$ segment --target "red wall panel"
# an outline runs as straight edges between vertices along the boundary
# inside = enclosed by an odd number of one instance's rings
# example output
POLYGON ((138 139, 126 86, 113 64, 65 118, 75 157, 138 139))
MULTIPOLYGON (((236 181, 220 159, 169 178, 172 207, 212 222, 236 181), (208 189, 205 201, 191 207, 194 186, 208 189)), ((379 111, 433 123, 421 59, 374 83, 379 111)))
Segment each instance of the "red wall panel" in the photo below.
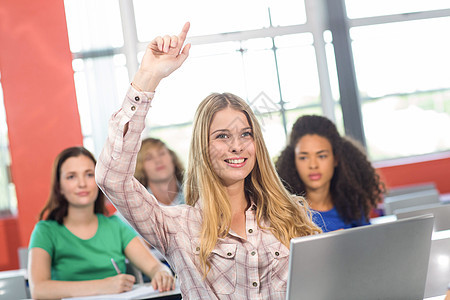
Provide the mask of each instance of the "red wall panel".
POLYGON ((387 187, 395 187, 414 184, 434 182, 440 194, 446 194, 450 193, 450 152, 447 157, 418 162, 386 167, 381 167, 377 168, 378 172, 385 182, 387 187))
POLYGON ((43 206, 48 196, 51 168, 55 155, 65 147, 82 144, 82 136, 74 85, 71 54, 69 47, 64 7, 64 2, 60 0, 37 1, 33 0, 1 0, 0 5, 0 70, 8 128, 12 164, 11 171, 18 198, 18 216, 15 240, 0 241, 0 256, 9 258, 10 264, 0 266, 3 269, 18 267, 17 257, 12 257, 8 247, 27 246, 29 237, 36 221, 37 214, 43 206))

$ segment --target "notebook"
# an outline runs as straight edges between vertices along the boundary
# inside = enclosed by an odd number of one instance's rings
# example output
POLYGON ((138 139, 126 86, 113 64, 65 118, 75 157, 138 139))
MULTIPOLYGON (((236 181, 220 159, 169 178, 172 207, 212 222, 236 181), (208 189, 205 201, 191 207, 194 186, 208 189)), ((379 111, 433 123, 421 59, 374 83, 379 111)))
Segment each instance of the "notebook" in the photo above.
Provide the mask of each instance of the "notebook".
POLYGON ((292 239, 290 246, 289 271, 287 287, 287 299, 295 300, 308 299, 318 300, 323 299, 364 300, 375 299, 423 299, 430 251, 433 222, 432 214, 390 222, 325 233, 317 235, 292 239))

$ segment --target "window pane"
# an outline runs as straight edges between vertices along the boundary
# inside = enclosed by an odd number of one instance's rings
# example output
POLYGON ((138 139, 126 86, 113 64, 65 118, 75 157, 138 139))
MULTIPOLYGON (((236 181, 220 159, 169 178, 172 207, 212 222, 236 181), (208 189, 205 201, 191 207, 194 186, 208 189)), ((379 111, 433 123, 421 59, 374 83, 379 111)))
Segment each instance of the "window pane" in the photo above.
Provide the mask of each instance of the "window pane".
POLYGON ((388 94, 445 88, 450 87, 450 40, 448 35, 443 33, 442 28, 450 28, 450 18, 439 18, 426 20, 368 26, 351 29, 352 44, 357 78, 360 91, 363 97, 376 97, 388 94))
POLYGON ((443 130, 436 129, 450 128, 449 96, 450 82, 450 41, 447 35, 442 34, 442 28, 450 28, 450 17, 370 26, 351 29, 353 51, 358 85, 363 102, 362 109, 367 145, 371 159, 378 160, 430 153, 450 149, 450 135, 443 130))
POLYGON ((181 68, 166 80, 161 82, 156 94, 155 99, 152 103, 152 108, 146 123, 151 127, 183 123, 192 121, 198 105, 205 97, 214 92, 230 92, 242 97, 245 95, 244 78, 241 53, 237 50, 240 48, 239 43, 233 42, 231 43, 221 43, 202 46, 196 46, 191 49, 190 57, 181 68))
POLYGON ((115 47, 121 47, 123 43, 122 27, 118 0, 64 0, 68 32, 71 52, 76 52, 115 47))
POLYGON ((370 157, 374 160, 381 160, 393 158, 403 157, 450 150, 450 137, 449 133, 450 123, 450 89, 445 91, 427 92, 401 96, 384 97, 377 100, 368 102, 363 104, 362 108, 365 132, 367 139, 368 148, 370 157))
POLYGON ((275 60, 272 49, 272 41, 269 37, 262 39, 255 39, 242 42, 244 70, 245 75, 246 95, 238 95, 251 103, 256 102, 262 93, 269 98, 272 103, 279 103, 280 99, 277 80, 275 60))
POLYGON ((305 4, 303 0, 274 0, 270 2, 270 10, 272 22, 272 26, 284 26, 302 24, 306 23, 306 19, 305 4))
POLYGON ((202 0, 190 1, 158 1, 157 4, 153 1, 139 0, 134 0, 134 6, 138 38, 141 41, 150 41, 156 36, 166 33, 178 33, 186 21, 190 21, 191 25, 190 36, 204 35, 263 28, 269 26, 269 19, 267 7, 264 3, 256 0, 243 1, 231 0, 222 2, 202 0))
POLYGON ((265 142, 269 152, 270 156, 273 162, 279 155, 285 146, 286 142, 286 136, 283 125, 282 119, 280 113, 277 112, 275 113, 261 115, 257 115, 258 120, 260 124, 265 142))
POLYGON ((73 64, 75 72, 74 77, 78 106, 83 136, 92 138, 95 143, 95 150, 91 152, 98 156, 107 137, 107 127, 105 126, 114 112, 119 109, 129 85, 128 74, 124 64, 123 54, 92 59, 74 60, 73 64))
POLYGON ((371 0, 345 0, 347 14, 349 18, 359 18, 394 14, 418 12, 418 11, 442 9, 450 8, 449 0, 428 0, 424 1, 404 0, 379 0, 375 1, 371 0))
POLYGON ((312 34, 306 34, 292 35, 277 37, 275 40, 278 48, 277 53, 278 63, 283 99, 286 103, 285 107, 289 109, 308 105, 320 105, 320 90, 314 49, 312 45, 312 34))

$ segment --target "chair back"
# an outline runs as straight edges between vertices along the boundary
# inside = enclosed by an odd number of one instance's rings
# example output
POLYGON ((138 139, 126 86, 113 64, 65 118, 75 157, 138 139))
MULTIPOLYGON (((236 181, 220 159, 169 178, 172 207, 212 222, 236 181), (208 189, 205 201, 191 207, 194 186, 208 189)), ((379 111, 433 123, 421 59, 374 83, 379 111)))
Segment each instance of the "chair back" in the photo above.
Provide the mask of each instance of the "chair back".
POLYGON ((427 189, 425 190, 417 191, 398 195, 388 196, 384 197, 384 209, 386 215, 393 214, 395 210, 412 207, 415 206, 431 204, 436 204, 440 202, 438 189, 427 189))
POLYGON ((126 273, 131 275, 135 276, 136 280, 135 284, 143 284, 144 282, 143 275, 141 271, 133 264, 127 259, 126 260, 126 273))
POLYGON ((28 247, 19 247, 18 249, 19 267, 21 269, 27 269, 28 265, 28 254, 29 250, 28 247))

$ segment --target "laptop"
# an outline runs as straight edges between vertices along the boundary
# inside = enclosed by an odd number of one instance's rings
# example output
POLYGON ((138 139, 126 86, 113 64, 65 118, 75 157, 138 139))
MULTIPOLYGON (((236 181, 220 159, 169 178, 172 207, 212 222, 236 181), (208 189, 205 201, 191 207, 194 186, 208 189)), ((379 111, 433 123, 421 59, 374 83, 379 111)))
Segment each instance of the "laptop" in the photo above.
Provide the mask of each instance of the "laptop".
POLYGON ((348 229, 292 239, 290 245, 289 270, 286 299, 294 300, 311 299, 317 300, 326 299, 360 300, 381 299, 423 299, 428 266, 434 216, 426 215, 391 222, 348 229))
POLYGON ((432 214, 434 217, 434 231, 450 230, 450 204, 442 204, 438 203, 438 204, 423 205, 407 208, 395 210, 394 213, 398 219, 402 219, 427 214, 432 214))
POLYGON ((427 277, 425 288, 425 298, 435 297, 443 295, 447 292, 447 288, 450 282, 450 230, 441 231, 433 233, 433 236, 431 246, 427 277))

